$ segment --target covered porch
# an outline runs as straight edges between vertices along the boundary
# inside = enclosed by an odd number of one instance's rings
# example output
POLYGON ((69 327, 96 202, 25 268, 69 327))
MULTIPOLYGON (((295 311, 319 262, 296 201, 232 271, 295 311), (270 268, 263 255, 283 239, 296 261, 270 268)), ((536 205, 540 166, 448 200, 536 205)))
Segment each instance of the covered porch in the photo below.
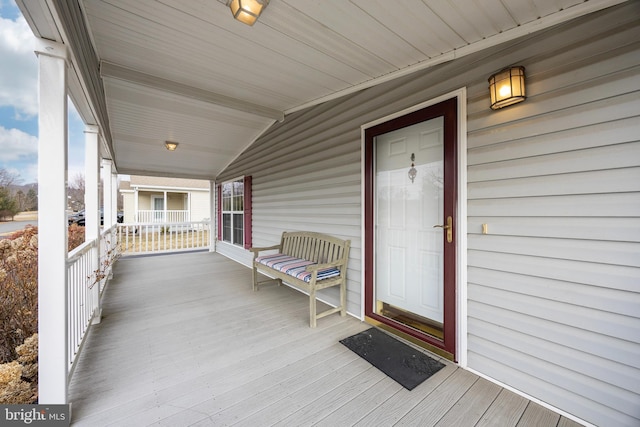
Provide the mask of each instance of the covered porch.
POLYGON ((258 292, 251 291, 251 270, 217 253, 201 252, 182 254, 123 258, 116 265, 104 299, 102 322, 91 329, 70 384, 69 400, 72 404, 72 425, 111 425, 126 426, 155 425, 177 426, 188 425, 341 425, 429 425, 572 426, 574 422, 444 360, 447 366, 410 392, 339 343, 341 339, 371 327, 351 316, 332 315, 319 321, 317 329, 308 328, 308 306, 306 296, 288 287, 266 287, 258 292))
MULTIPOLYGON (((639 2, 619 0, 569 0, 494 2, 495 10, 469 1, 463 9, 450 2, 403 1, 395 8, 391 2, 343 1, 273 1, 254 27, 235 21, 227 1, 16 0, 35 36, 39 70, 39 184, 39 235, 39 346, 39 404, 73 404, 77 424, 285 424, 371 424, 518 425, 568 422, 563 416, 586 425, 638 426, 640 402, 638 251, 640 240, 639 2), (135 175, 207 180, 210 224, 205 244, 212 253, 116 260, 116 175, 135 175), (285 288, 249 291, 250 247, 273 245, 284 231, 321 232, 352 241, 348 267, 347 310, 354 318, 326 318, 315 331, 308 328, 306 298, 285 288), (355 318, 378 321, 446 352, 458 362, 408 394, 337 344, 338 340, 367 327, 355 318), (87 243, 75 254, 67 253, 67 103, 72 102, 85 124, 87 243), (393 280, 410 290, 396 306, 436 324, 442 337, 417 331, 383 313, 385 300, 382 264, 401 266, 393 280), (527 70, 526 102, 495 111, 487 82, 513 69, 527 70), (376 234, 377 222, 395 207, 403 215, 389 224, 421 223, 421 230, 401 229, 415 244, 396 248, 376 234), (416 165, 439 164, 447 174, 418 172, 426 188, 415 205, 433 207, 433 220, 425 222, 404 189, 415 182, 414 154, 425 148, 416 165), (411 145, 396 144, 396 131, 430 122, 434 127, 413 129, 411 145), (98 185, 102 171, 105 231, 100 230, 98 185), (379 152, 401 156, 378 171, 379 152), (399 180, 389 188, 377 178, 390 170, 399 180), (403 197, 381 206, 382 188, 403 197), (410 305, 414 300, 434 307, 426 314, 410 305), (377 258, 392 253, 422 254, 418 257, 377 258), (408 270, 420 273, 407 280, 400 278, 408 270), (115 278, 105 287, 115 265, 115 278)), ((152 245, 173 236, 161 230, 142 234, 152 245)), ((320 298, 333 305, 339 296, 327 290, 320 298)))

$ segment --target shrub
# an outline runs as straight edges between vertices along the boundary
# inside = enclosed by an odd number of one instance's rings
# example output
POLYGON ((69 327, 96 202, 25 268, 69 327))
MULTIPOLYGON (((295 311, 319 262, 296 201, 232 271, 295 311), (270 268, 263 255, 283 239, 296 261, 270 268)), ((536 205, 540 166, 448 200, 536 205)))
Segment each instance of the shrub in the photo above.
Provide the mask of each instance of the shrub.
POLYGON ((37 308, 38 304, 37 291, 37 283, 38 267, 37 262, 38 252, 37 229, 33 227, 28 227, 7 239, 0 240, 0 332, 0 364, 16 359, 17 355, 15 348, 23 343, 24 339, 37 332, 37 308))
POLYGON ((68 227, 68 250, 69 252, 84 243, 85 239, 85 226, 80 226, 76 224, 73 224, 68 227))
MULTIPOLYGON (((37 400, 38 342, 37 336, 38 318, 38 227, 28 227, 12 234, 9 238, 0 240, 0 364, 0 404, 14 404, 33 403, 37 400)), ((68 250, 70 251, 84 242, 85 237, 84 228, 74 224, 68 228, 68 250)))
POLYGON ((38 336, 35 334, 26 339, 23 345, 17 347, 15 351, 19 355, 18 359, 11 362, 0 365, 0 404, 31 404, 37 402, 38 368, 37 362, 38 352, 38 336))

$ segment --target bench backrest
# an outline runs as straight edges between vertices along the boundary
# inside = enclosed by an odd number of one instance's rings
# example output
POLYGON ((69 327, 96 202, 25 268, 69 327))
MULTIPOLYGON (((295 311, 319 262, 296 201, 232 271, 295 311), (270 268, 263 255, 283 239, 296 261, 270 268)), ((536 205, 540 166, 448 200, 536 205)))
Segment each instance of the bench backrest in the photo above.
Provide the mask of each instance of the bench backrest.
POLYGON ((282 248, 282 253, 299 258, 303 258, 321 264, 340 260, 348 258, 348 254, 350 245, 350 240, 344 240, 320 233, 308 232, 285 232, 282 236, 281 246, 282 248))

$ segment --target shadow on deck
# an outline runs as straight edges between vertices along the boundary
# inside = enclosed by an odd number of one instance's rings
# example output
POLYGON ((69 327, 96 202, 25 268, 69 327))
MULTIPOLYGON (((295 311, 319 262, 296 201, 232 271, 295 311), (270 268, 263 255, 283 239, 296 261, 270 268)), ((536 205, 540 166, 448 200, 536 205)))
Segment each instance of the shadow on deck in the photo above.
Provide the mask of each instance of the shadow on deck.
POLYGON ((262 426, 276 425, 369 426, 412 425, 469 426, 569 426, 577 424, 446 361, 447 366, 410 393, 337 341, 370 327, 354 318, 332 315, 319 321, 316 330, 308 327, 308 297, 287 287, 268 286, 255 293, 251 289, 251 270, 218 254, 194 253, 121 259, 117 264, 103 303, 103 322, 92 327, 71 383, 72 425, 99 426, 216 426, 229 425, 262 426))

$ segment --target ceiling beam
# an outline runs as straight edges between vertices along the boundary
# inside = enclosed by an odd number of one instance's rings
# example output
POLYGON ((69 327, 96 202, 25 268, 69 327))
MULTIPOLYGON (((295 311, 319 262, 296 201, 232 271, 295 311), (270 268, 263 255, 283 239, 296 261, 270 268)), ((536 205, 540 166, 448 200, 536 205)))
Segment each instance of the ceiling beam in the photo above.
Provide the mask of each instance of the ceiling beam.
POLYGON ((232 109, 268 118, 282 122, 284 119, 284 112, 274 109, 244 101, 234 98, 177 82, 130 69, 111 63, 105 61, 101 61, 100 66, 100 77, 117 79, 156 89, 162 91, 168 92, 232 109))

